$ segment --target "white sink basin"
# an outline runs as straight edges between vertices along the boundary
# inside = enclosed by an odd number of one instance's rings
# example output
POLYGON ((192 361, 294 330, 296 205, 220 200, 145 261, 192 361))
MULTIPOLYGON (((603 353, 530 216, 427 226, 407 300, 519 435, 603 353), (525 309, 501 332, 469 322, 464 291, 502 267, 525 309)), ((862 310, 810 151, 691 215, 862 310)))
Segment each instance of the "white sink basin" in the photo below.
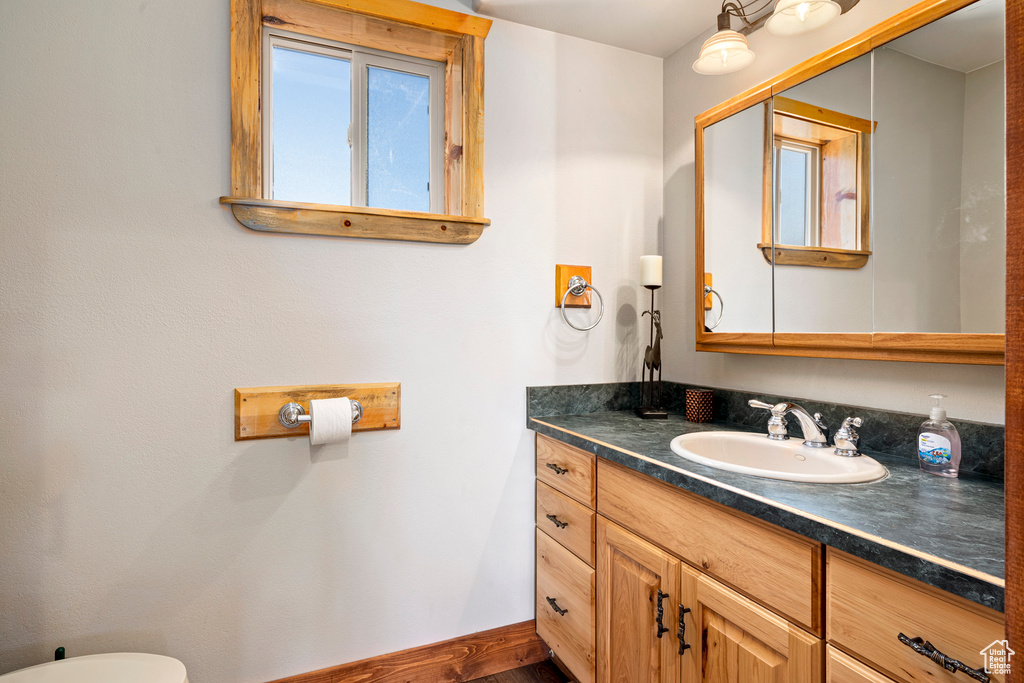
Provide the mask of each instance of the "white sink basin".
POLYGON ((860 483, 878 480, 888 475, 885 467, 868 456, 846 457, 834 455, 832 447, 821 449, 804 446, 802 440, 795 438, 783 441, 771 441, 766 435, 741 432, 717 432, 709 431, 681 435, 672 440, 671 448, 677 455, 697 463, 718 469, 761 477, 798 482, 825 483, 860 483))

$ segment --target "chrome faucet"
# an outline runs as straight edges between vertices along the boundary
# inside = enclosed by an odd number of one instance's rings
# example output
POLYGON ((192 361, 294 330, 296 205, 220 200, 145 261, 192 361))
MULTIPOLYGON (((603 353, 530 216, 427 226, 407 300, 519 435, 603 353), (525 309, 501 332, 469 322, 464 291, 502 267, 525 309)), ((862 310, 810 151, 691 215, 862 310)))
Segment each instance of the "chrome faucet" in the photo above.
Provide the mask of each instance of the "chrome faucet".
POLYGON ((787 422, 785 416, 789 414, 795 415, 802 429, 804 440, 804 445, 815 448, 825 448, 829 446, 829 430, 822 420, 820 413, 810 414, 802 407, 796 404, 784 401, 774 405, 752 399, 747 402, 749 406, 770 411, 771 415, 768 424, 768 438, 774 440, 782 440, 790 438, 786 429, 787 422))

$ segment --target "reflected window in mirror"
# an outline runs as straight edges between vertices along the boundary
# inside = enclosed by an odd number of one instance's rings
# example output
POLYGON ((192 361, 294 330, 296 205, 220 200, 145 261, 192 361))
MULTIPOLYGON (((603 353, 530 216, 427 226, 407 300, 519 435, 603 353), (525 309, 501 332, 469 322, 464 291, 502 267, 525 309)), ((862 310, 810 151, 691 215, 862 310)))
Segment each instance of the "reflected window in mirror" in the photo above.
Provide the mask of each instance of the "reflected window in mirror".
POLYGON ((775 243, 802 246, 817 246, 821 244, 820 212, 818 211, 821 168, 821 147, 810 142, 787 139, 776 135, 774 143, 775 193, 775 243))
POLYGON ((870 252, 868 244, 871 121, 785 97, 775 97, 771 140, 771 163, 765 169, 766 198, 771 193, 773 208, 762 231, 762 241, 758 245, 766 261, 772 262, 772 248, 776 265, 846 268, 861 268, 867 263, 870 252))

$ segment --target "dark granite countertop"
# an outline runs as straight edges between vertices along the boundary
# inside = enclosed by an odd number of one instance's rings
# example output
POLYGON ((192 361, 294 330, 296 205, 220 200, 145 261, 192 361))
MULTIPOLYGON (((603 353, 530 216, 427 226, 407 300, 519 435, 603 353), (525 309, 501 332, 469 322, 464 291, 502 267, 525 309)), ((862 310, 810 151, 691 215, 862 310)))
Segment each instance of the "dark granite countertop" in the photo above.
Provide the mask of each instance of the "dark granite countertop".
POLYGON ((694 463, 672 453, 669 443, 677 434, 714 430, 752 431, 746 426, 720 423, 700 424, 687 422, 681 415, 670 414, 668 420, 642 420, 629 410, 528 418, 528 428, 697 494, 988 607, 1004 610, 1004 494, 1001 480, 963 473, 958 480, 923 474, 913 460, 864 451, 887 467, 891 475, 882 481, 860 484, 811 484, 787 482, 727 472, 694 463))

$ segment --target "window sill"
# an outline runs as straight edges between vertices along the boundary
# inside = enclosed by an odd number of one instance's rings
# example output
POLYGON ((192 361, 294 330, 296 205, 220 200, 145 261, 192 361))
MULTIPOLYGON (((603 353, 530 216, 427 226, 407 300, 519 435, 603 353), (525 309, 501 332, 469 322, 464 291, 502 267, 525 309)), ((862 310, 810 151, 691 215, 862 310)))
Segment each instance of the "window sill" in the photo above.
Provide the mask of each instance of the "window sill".
POLYGON ((490 219, 427 213, 409 212, 375 208, 356 207, 233 197, 220 197, 220 203, 230 206, 234 216, 244 226, 259 231, 424 242, 456 244, 468 244, 476 241, 486 226, 490 225, 490 219))
POLYGON ((774 249, 774 265, 818 267, 849 269, 860 269, 866 265, 872 252, 820 247, 812 247, 788 245, 773 245, 759 242, 758 247, 767 263, 773 264, 772 253, 774 249))

